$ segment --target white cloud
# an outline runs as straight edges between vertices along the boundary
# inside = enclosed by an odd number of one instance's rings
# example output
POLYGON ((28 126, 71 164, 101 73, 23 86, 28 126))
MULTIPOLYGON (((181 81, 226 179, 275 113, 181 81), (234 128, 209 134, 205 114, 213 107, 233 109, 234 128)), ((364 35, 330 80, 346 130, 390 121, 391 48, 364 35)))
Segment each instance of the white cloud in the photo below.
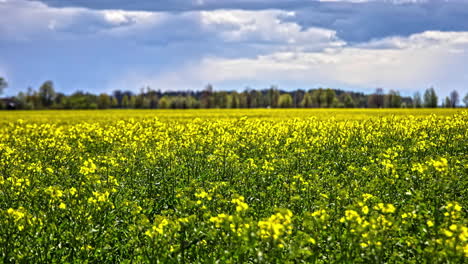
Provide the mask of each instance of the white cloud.
POLYGON ((82 8, 58 8, 50 7, 40 2, 32 1, 17 0, 0 2, 0 39, 15 41, 25 41, 42 40, 48 38, 61 37, 58 33, 74 35, 84 33, 91 34, 111 32, 117 28, 125 28, 129 31, 161 22, 165 16, 164 14, 139 11, 107 10, 99 10, 99 11, 82 8))
POLYGON ((102 15, 105 20, 111 24, 116 25, 143 25, 148 26, 157 24, 163 21, 168 15, 158 12, 135 11, 113 10, 103 10, 96 13, 102 15))
POLYGON ((376 48, 411 49, 422 49, 440 47, 446 47, 446 48, 468 45, 468 32, 453 32, 431 31, 427 31, 417 34, 410 35, 409 37, 389 37, 372 41, 365 43, 357 45, 362 48, 369 48, 371 49, 376 48))
POLYGON ((375 44, 369 43, 374 48, 362 47, 354 47, 330 48, 320 51, 313 52, 295 51, 275 52, 265 55, 260 55, 254 58, 240 58, 230 59, 219 57, 208 57, 203 59, 198 63, 193 63, 177 70, 169 71, 158 76, 149 78, 142 76, 137 77, 156 87, 188 88, 202 87, 203 83, 211 82, 223 84, 235 81, 254 82, 262 82, 266 85, 272 82, 293 82, 313 85, 315 83, 340 83, 354 87, 381 87, 397 89, 408 92, 424 89, 431 85, 440 85, 439 89, 444 93, 448 93, 449 89, 459 88, 463 93, 464 87, 442 86, 446 84, 454 84, 468 81, 468 77, 464 70, 468 59, 468 32, 442 32, 428 31, 405 38, 390 38, 379 41, 379 45, 386 48, 375 48, 375 44), (453 53, 453 49, 457 49, 458 53, 453 53))
POLYGON ((129 16, 128 12, 127 12, 120 10, 109 10, 105 11, 102 11, 105 20, 112 24, 118 25, 123 24, 127 24, 132 22, 135 20, 130 16, 129 16))
POLYGON ((249 11, 235 10, 218 10, 216 11, 204 11, 200 12, 200 19, 203 28, 210 31, 215 32, 221 36, 224 41, 229 42, 254 42, 306 46, 314 46, 323 48, 324 44, 327 46, 340 46, 346 44, 336 37, 336 32, 331 30, 313 27, 304 29, 296 23, 292 22, 285 22, 284 19, 294 17, 296 13, 278 10, 249 11))

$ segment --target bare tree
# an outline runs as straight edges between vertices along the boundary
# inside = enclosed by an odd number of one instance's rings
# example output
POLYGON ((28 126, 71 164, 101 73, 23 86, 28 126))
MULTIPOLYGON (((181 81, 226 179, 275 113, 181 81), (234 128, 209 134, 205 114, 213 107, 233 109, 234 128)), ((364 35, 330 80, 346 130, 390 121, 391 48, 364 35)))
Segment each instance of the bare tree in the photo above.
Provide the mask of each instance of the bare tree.
POLYGON ((368 106, 372 108, 380 108, 384 107, 384 90, 381 88, 377 88, 374 94, 371 94, 368 98, 368 106))
POLYGON ((459 95, 457 91, 455 90, 450 93, 450 106, 453 108, 455 108, 459 101, 459 95))
POLYGON ((416 92, 413 97, 413 103, 414 101, 413 106, 416 108, 421 108, 422 106, 422 101, 420 92, 416 92))

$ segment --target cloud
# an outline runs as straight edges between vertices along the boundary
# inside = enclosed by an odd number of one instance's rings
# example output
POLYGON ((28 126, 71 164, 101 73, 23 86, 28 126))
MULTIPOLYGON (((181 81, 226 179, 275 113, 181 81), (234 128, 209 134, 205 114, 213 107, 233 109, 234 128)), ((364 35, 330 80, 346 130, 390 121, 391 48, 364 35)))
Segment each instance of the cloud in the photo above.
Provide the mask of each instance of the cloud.
POLYGON ((312 27, 324 27, 336 31, 338 37, 348 42, 358 43, 393 36, 407 36, 430 30, 443 31, 468 31, 468 2, 464 1, 409 1, 413 3, 406 3, 394 4, 394 2, 382 2, 372 1, 364 3, 347 3, 341 2, 325 3, 309 8, 304 8, 296 11, 296 16, 289 19, 305 28, 312 27))
POLYGON ((297 24, 303 28, 325 28, 335 31, 339 38, 347 42, 358 43, 393 36, 407 36, 429 30, 448 31, 468 31, 468 1, 462 0, 441 1, 437 0, 344 0, 340 1, 330 0, 278 0, 274 1, 266 0, 163 0, 154 1, 150 0, 135 1, 117 0, 111 1, 97 0, 93 1, 83 0, 43 0, 42 2, 55 7, 74 7, 87 8, 95 10, 124 10, 128 11, 135 10, 151 12, 191 12, 221 10, 248 10, 255 11, 272 9, 295 12, 295 15, 288 18, 292 22, 297 24))
POLYGON ((363 87, 371 90, 378 86, 390 89, 399 89, 407 94, 435 85, 439 92, 446 95, 452 89, 456 88, 463 92, 467 90, 459 83, 466 83, 468 77, 464 70, 468 56, 468 32, 449 32, 429 31, 407 37, 391 38, 381 40, 377 43, 372 43, 359 47, 350 47, 331 48, 315 52, 292 51, 284 52, 276 52, 266 55, 261 55, 254 58, 244 58, 228 59, 220 57, 209 57, 175 71, 169 71, 150 78, 143 76, 134 77, 133 81, 139 79, 156 87, 200 88, 208 82, 221 85, 234 82, 241 83, 260 83, 264 86, 273 83, 295 83, 305 85, 323 83, 344 85, 346 87, 363 87), (449 82, 451 86, 443 86, 449 82), (376 44, 381 48, 375 48, 376 44), (371 50, 366 46, 372 46, 371 50))
POLYGON ((332 46, 340 46, 346 43, 337 38, 334 31, 321 28, 312 28, 304 29, 294 22, 285 22, 284 19, 295 16, 294 12, 289 12, 277 10, 257 11, 225 10, 219 10, 215 11, 204 11, 200 12, 200 22, 203 29, 219 36, 224 42, 249 43, 277 45, 284 49, 288 46, 301 47, 308 47, 314 49, 321 49, 332 46))
POLYGON ((93 10, 81 8, 59 8, 49 7, 39 2, 17 0, 17 2, 8 2, 0 5, 0 12, 6 15, 0 17, 0 39, 7 41, 44 41, 61 38, 83 39, 83 35, 105 38, 120 38, 125 41, 139 42, 144 45, 169 45, 169 43, 180 43, 194 41, 202 41, 206 43, 221 42, 227 46, 231 43, 241 43, 255 45, 259 50, 279 44, 294 44, 308 42, 308 46, 314 48, 322 47, 323 43, 333 42, 333 45, 343 45, 342 41, 337 38, 334 31, 315 27, 304 29, 294 22, 288 22, 283 20, 295 16, 294 12, 279 10, 246 11, 242 10, 224 10, 176 13, 114 10, 93 10), (8 23, 13 20, 17 23, 8 23))
POLYGON ((49 38, 64 37, 56 33, 69 33, 68 36, 73 38, 73 35, 102 33, 116 31, 124 29, 130 31, 145 26, 156 24, 164 18, 163 14, 140 11, 102 10, 97 11, 83 8, 52 8, 40 2, 19 0, 6 0, 0 4, 0 32, 0 39, 7 41, 31 41, 39 39, 43 40, 49 38))

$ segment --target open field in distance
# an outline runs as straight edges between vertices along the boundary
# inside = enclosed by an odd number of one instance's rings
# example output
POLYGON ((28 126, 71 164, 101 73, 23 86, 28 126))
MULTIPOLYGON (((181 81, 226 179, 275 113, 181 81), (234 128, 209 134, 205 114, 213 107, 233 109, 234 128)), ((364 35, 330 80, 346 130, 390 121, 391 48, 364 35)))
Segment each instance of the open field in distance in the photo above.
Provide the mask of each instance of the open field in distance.
POLYGON ((129 110, 125 109, 113 110, 55 110, 29 111, 0 111, 0 122, 12 122, 18 119, 29 120, 36 122, 54 122, 65 123, 105 121, 132 118, 136 120, 140 120, 154 118, 164 121, 189 121, 195 118, 208 119, 228 119, 245 117, 252 118, 278 120, 283 120, 297 118, 309 118, 314 117, 320 120, 326 120, 334 117, 336 121, 364 120, 372 118, 398 116, 423 116, 434 114, 441 116, 448 116, 468 110, 462 108, 458 109, 444 108, 426 108, 422 109, 209 109, 167 110, 129 110))

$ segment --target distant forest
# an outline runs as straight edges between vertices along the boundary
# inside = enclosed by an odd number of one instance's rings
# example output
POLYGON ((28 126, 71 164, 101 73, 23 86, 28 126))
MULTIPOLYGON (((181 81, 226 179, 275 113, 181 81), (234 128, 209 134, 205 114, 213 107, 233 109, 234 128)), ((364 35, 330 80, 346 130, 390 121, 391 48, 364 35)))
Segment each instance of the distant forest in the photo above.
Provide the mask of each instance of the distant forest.
MULTIPOLYGON (((273 86, 267 89, 260 90, 246 89, 242 92, 232 91, 215 91, 211 85, 207 85, 203 91, 159 91, 148 88, 141 89, 139 93, 117 90, 110 94, 102 93, 98 95, 80 91, 67 95, 55 91, 53 81, 47 81, 37 90, 30 88, 25 92, 20 92, 17 96, 0 99, 0 109, 22 109, 26 110, 41 109, 181 109, 204 108, 415 108, 426 107, 433 108, 438 107, 438 96, 433 88, 428 88, 422 96, 418 91, 413 97, 401 96, 398 91, 392 90, 386 92, 380 88, 376 89, 374 93, 370 94, 327 88, 322 88, 306 90, 284 91, 273 86)), ((458 91, 453 91, 443 102, 442 107, 457 107, 460 101, 458 91)), ((0 94, 7 85, 6 79, 0 77, 0 94)), ((468 106, 468 93, 463 99, 464 104, 468 106)))

